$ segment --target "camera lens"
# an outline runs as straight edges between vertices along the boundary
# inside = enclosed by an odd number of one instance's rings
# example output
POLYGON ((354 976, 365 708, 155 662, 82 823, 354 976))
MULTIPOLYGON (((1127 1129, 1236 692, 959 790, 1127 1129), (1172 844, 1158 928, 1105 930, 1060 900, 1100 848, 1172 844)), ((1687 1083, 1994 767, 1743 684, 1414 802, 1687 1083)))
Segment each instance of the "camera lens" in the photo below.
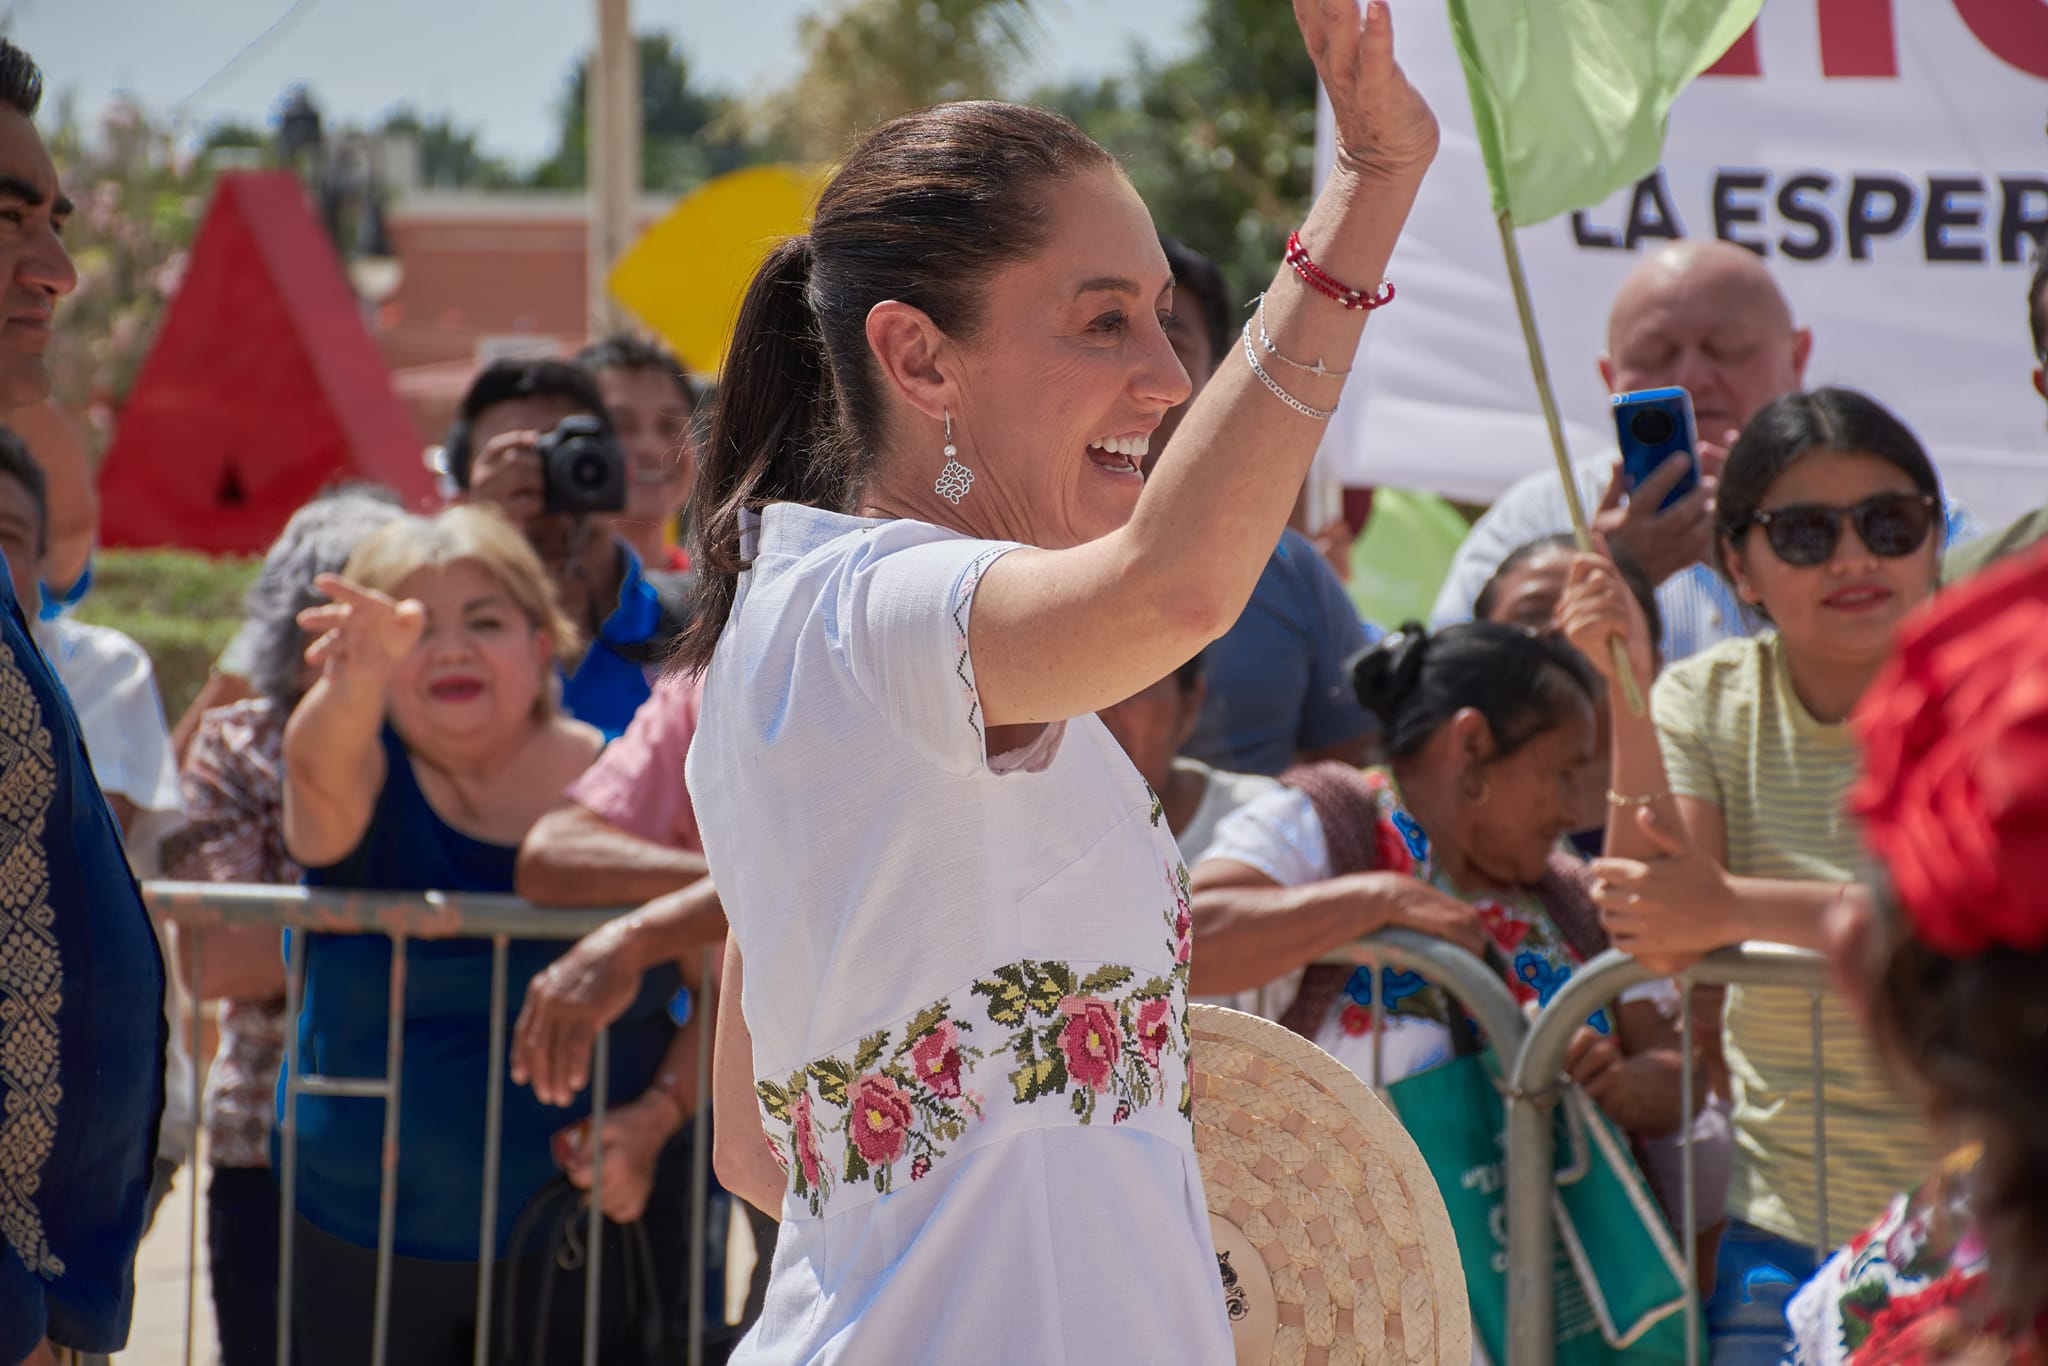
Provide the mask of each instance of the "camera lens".
POLYGON ((1645 408, 1634 413, 1630 420, 1630 432, 1637 441, 1650 446, 1660 445, 1669 440, 1676 427, 1670 415, 1661 409, 1645 408))
POLYGON ((586 451, 577 455, 569 466, 570 484, 580 489, 591 491, 602 489, 606 484, 608 476, 608 463, 600 453, 586 451))

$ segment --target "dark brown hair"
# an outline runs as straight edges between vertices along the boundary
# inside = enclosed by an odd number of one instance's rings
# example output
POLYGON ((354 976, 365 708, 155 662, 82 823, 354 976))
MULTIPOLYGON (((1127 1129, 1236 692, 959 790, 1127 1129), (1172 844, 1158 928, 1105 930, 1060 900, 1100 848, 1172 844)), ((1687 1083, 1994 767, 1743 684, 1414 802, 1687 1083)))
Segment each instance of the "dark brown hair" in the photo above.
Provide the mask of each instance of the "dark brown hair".
POLYGON ((954 339, 970 340, 980 326, 984 286, 996 269, 1041 250, 1049 234, 1041 193, 1047 184, 1085 169, 1115 165, 1109 154, 1061 116, 1026 106, 980 101, 936 106, 884 123, 853 149, 820 198, 810 233, 776 246, 755 276, 742 302, 725 364, 711 439, 700 466, 690 517, 699 530, 692 563, 698 574, 698 610, 675 655, 684 668, 706 664, 731 613, 738 575, 747 567, 739 536, 741 511, 782 500, 847 511, 872 469, 883 417, 878 378, 866 340, 866 318, 875 305, 893 299, 917 308, 954 339))
POLYGON ((1982 1156, 1968 1182, 1969 1205, 1986 1246, 1994 1302, 2009 1324, 2028 1325, 2048 1309, 2048 1091, 2039 1082, 2048 1072, 2048 1001, 2041 988, 2048 975, 2048 955, 1997 947, 1970 958, 1947 957, 1912 939, 1906 918, 1883 890, 1880 876, 1880 911, 1860 960, 1843 965, 1868 986, 1869 1028, 1879 1050, 1897 1074, 1912 1081, 1942 1120, 1982 1143, 1982 1156))

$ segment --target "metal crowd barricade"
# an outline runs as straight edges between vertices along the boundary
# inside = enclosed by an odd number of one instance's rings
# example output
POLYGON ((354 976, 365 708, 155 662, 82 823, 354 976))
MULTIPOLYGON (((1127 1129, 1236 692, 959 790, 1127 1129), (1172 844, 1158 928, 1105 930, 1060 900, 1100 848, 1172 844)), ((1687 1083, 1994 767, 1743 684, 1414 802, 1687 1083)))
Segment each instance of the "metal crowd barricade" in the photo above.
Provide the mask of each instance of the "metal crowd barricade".
MULTIPOLYGON (((289 887, 158 881, 145 885, 146 898, 158 918, 194 928, 241 926, 333 934, 382 934, 391 939, 387 1063, 381 1078, 335 1078, 301 1073, 296 1022, 302 996, 308 940, 305 933, 294 934, 287 966, 287 1081, 280 1138, 281 1200, 277 1361, 290 1363, 296 1192, 297 1098, 304 1095, 374 1098, 385 1102, 371 1366, 383 1366, 386 1357, 399 1153, 397 1099, 402 1084, 407 946, 412 939, 489 939, 492 945, 491 1009, 479 1248, 475 1366, 490 1363, 499 1147, 507 1056, 508 953, 511 939, 575 940, 628 910, 542 909, 508 896, 355 892, 289 887)), ((609 1030, 597 1034, 591 1072, 593 1184, 588 1197, 583 1364, 596 1366, 602 1262, 602 1125, 605 1118, 609 1030)), ((688 1362, 702 1361, 709 1138, 704 1104, 699 1105, 693 1124, 689 1274, 688 1362)), ((202 1058, 199 1011, 191 1015, 192 1077, 190 1151, 196 1176, 190 1181, 184 1360, 192 1366, 194 1355, 202 1058)), ((698 1043, 698 1074, 708 1092, 715 964, 708 952, 702 976, 691 984, 694 1011, 706 1012, 698 1043)), ((192 956, 195 978, 203 970, 203 941, 195 941, 192 956)))
MULTIPOLYGON (((1512 1366, 1550 1366, 1554 1356, 1552 1176, 1555 1138, 1550 1115, 1564 1084, 1563 1063, 1573 1034, 1596 1011, 1610 1005, 1625 989, 1660 976, 1619 951, 1610 951, 1581 966, 1547 1004, 1528 1031, 1512 1070, 1508 1097, 1509 1327, 1508 1355, 1512 1366)), ((1776 986, 1812 993, 1815 1156, 1820 1247, 1833 1246, 1827 1206, 1825 1104, 1821 999, 1827 985, 1825 961, 1820 955, 1788 946, 1754 943, 1717 951, 1680 978, 1683 1110, 1680 1133, 1691 1133, 1695 1117, 1692 985, 1776 986)), ((1683 1242, 1688 1286, 1698 1285, 1694 1147, 1682 1144, 1683 1242)), ((1688 1366, 1697 1366, 1701 1307, 1695 1292, 1687 1300, 1688 1366)))

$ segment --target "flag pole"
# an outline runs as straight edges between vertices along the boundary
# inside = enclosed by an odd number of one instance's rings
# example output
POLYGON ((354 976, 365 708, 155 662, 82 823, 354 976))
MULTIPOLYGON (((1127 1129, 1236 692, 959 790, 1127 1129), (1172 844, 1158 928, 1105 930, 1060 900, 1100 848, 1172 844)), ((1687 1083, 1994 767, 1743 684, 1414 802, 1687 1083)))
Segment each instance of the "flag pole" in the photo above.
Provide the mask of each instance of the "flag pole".
MULTIPOLYGON (((1533 377, 1570 516, 1574 537, 1582 552, 1596 550, 1574 472, 1529 293, 1511 212, 1504 209, 1496 216, 1512 290, 1533 377)), ((1609 637, 1609 647, 1630 713, 1641 717, 1645 710, 1641 693, 1620 637, 1609 637)))

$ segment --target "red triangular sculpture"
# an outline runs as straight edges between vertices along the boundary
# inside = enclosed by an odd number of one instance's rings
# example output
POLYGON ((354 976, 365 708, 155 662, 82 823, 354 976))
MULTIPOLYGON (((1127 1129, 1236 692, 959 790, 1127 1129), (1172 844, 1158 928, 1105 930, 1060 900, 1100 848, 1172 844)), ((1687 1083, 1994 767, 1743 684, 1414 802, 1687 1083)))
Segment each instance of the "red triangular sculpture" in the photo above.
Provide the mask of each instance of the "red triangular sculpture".
POLYGON ((265 172, 221 175, 192 249, 189 267, 122 412, 99 480, 102 543, 111 546, 179 546, 210 553, 256 554, 265 550, 294 511, 327 485, 342 481, 369 480, 396 489, 408 507, 422 506, 434 493, 416 431, 367 332, 332 245, 310 211, 301 184, 290 174, 265 172))

